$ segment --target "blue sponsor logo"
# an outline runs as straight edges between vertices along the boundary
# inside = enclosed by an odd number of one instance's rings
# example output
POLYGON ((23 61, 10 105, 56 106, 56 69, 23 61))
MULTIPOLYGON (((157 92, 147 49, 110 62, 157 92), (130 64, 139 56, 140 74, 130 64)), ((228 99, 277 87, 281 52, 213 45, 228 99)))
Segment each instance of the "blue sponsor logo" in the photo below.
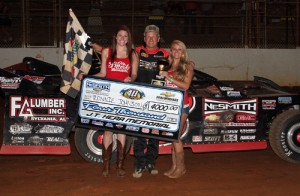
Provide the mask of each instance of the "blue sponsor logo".
POLYGON ((89 80, 86 82, 86 87, 88 88, 92 88, 94 90, 100 91, 104 90, 102 91, 106 91, 110 92, 110 84, 103 83, 99 83, 93 82, 89 80))
POLYGON ((288 104, 292 103, 292 97, 278 97, 278 103, 283 104, 288 104))

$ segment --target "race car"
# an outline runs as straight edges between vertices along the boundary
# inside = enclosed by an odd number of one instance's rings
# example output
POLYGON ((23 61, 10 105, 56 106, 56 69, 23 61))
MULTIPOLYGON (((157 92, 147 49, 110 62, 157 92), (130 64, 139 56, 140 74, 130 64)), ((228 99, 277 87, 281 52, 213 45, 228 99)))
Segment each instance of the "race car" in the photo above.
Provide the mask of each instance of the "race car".
MULTIPOLYGON (((255 76, 253 81, 223 81, 196 69, 189 92, 190 112, 184 132, 181 136, 185 148, 191 148, 193 152, 241 151, 266 149, 269 145, 277 155, 286 161, 294 163, 300 163, 300 95, 288 92, 272 81, 262 77, 255 76)), ((60 78, 60 71, 56 65, 51 65, 32 58, 24 58, 24 62, 0 70, 2 96, 4 101, 5 109, 3 119, 4 123, 3 130, 3 139, 0 154, 57 154, 64 155, 70 153, 69 135, 71 131, 75 131, 75 145, 80 155, 86 160, 93 163, 102 163, 102 148, 103 126, 105 122, 100 121, 94 121, 94 125, 87 128, 76 123, 77 115, 78 100, 70 98, 66 95, 59 92, 60 78)), ((160 154, 171 154, 171 141, 161 139, 159 151, 160 154)), ((127 138, 126 151, 132 153, 132 142, 137 135, 128 133, 127 138)), ((158 130, 154 130, 147 136, 160 138, 167 137, 169 133, 158 130)), ((112 162, 116 157, 116 137, 114 137, 113 153, 112 162)), ((132 133, 136 131, 136 127, 132 126, 132 133)), ((94 70, 94 73, 100 70, 94 70)))
MULTIPOLYGON (((233 151, 256 150, 265 149, 270 145, 275 153, 284 160, 294 163, 300 163, 300 112, 299 110, 300 98, 299 94, 291 93, 286 91, 271 80, 261 77, 255 76, 253 81, 221 81, 210 75, 195 69, 194 79, 189 90, 190 100, 190 113, 186 125, 184 133, 180 136, 185 148, 191 148, 193 152, 197 153, 202 152, 233 151)), ((86 160, 97 163, 102 162, 102 132, 97 129, 89 129, 84 131, 84 128, 78 127, 75 133, 75 141, 78 151, 86 160)), ((171 142, 165 141, 160 141, 159 154, 171 154, 171 142)), ((133 137, 128 136, 128 140, 126 149, 129 151, 131 147, 133 137)))

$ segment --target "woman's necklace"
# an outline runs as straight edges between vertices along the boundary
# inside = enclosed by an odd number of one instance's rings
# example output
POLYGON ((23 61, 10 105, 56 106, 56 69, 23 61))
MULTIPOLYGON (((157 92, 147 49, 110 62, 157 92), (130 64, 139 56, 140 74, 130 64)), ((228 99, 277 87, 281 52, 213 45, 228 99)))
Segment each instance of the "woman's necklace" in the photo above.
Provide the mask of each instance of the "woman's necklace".
POLYGON ((177 70, 177 66, 172 66, 169 71, 171 71, 172 72, 177 70))

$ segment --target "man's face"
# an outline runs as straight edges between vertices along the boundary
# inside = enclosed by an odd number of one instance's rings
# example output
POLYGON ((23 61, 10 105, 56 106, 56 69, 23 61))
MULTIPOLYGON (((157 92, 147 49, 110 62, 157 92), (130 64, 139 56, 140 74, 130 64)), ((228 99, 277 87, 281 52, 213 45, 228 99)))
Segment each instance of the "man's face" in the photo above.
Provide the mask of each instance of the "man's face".
POLYGON ((158 35, 154 32, 147 32, 145 35, 144 40, 146 44, 146 47, 149 49, 156 49, 158 46, 159 39, 160 39, 158 35))

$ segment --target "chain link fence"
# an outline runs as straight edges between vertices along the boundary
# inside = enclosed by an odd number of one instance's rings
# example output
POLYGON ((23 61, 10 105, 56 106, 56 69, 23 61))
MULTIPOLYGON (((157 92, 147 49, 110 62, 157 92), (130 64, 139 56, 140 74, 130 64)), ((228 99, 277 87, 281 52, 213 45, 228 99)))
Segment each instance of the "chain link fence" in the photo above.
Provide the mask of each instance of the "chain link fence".
POLYGON ((184 41, 189 48, 299 48, 299 0, 230 0, 194 1, 194 5, 188 6, 189 0, 169 1, 147 0, 143 1, 133 0, 93 0, 89 1, 83 0, 3 0, 8 11, 2 14, 0 18, 9 17, 11 24, 5 24, 1 21, 1 33, 0 48, 9 48, 48 47, 62 47, 65 40, 65 30, 68 17, 68 9, 72 8, 83 27, 96 42, 108 46, 111 42, 113 32, 118 25, 125 24, 130 27, 136 45, 143 44, 143 32, 146 25, 155 24, 161 28, 161 43, 162 47, 168 47, 172 40, 177 39, 184 41))

